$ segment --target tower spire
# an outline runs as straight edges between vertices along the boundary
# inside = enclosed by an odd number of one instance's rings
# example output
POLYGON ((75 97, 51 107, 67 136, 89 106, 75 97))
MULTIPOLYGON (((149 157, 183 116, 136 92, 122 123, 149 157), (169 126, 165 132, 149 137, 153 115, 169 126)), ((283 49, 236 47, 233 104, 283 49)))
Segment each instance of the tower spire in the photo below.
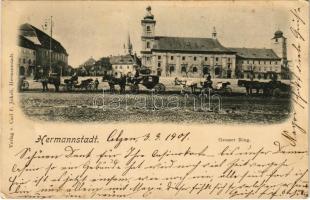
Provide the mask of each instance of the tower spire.
POLYGON ((127 50, 128 52, 127 53, 131 55, 132 53, 132 44, 130 39, 130 35, 128 31, 127 40, 127 50))
POLYGON ((217 39, 217 34, 215 26, 213 28, 212 37, 213 39, 217 39))

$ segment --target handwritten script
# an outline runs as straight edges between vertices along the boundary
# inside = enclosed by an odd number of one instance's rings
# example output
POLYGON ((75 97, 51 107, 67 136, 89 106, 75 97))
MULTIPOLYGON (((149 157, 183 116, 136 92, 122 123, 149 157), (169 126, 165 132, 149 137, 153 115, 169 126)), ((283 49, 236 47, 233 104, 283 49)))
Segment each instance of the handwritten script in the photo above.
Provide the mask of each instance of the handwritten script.
POLYGON ((101 138, 98 144, 80 144, 57 144, 57 149, 50 143, 34 145, 30 147, 25 146, 15 152, 15 161, 10 168, 9 182, 8 186, 9 196, 21 198, 55 198, 59 197, 74 198, 157 198, 163 197, 178 198, 200 197, 253 198, 273 198, 286 197, 299 198, 308 196, 308 166, 300 165, 308 157, 308 152, 289 145, 283 145, 278 141, 270 141, 270 145, 263 145, 247 140, 232 140, 218 139, 219 142, 213 141, 193 143, 194 136, 189 132, 179 133, 146 133, 133 137, 122 130, 115 129, 101 138), (44 150, 50 147, 54 150, 44 150))

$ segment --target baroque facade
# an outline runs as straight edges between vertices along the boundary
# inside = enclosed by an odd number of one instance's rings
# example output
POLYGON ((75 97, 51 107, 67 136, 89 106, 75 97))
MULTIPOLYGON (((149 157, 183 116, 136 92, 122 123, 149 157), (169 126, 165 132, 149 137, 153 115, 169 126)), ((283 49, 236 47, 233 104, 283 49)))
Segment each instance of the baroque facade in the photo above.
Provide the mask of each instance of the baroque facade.
MULTIPOLYGON (((26 23, 19 26, 19 33, 20 37, 24 38, 34 46, 35 54, 36 55, 35 71, 34 73, 43 73, 48 74, 52 69, 52 72, 59 71, 58 67, 59 68, 64 69, 68 67, 68 54, 66 50, 62 45, 62 44, 42 31, 31 24, 26 23)), ((19 42, 19 46, 22 47, 21 42, 19 42)))
POLYGON ((35 71, 36 61, 36 46, 29 40, 23 36, 20 35, 18 39, 19 52, 18 57, 19 75, 24 76, 33 76, 35 71))
POLYGON ((209 74, 215 78, 250 78, 250 75, 256 78, 270 78, 268 73, 272 72, 280 75, 281 71, 281 66, 285 65, 286 60, 286 40, 281 31, 277 31, 272 39, 273 45, 273 49, 233 48, 226 48, 218 41, 215 27, 210 38, 175 37, 161 36, 155 36, 156 21, 149 5, 146 10, 146 14, 141 21, 142 29, 142 34, 141 38, 142 44, 141 58, 142 66, 151 69, 152 73, 160 76, 185 77, 195 77, 199 78, 204 77, 209 74))

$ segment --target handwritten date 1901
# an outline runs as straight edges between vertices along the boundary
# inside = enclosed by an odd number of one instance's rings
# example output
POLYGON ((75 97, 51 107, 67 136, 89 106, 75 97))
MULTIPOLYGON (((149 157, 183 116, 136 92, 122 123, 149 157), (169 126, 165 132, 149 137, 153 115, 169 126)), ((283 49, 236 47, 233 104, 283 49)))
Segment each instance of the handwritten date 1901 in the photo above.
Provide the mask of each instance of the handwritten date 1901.
POLYGON ((137 142, 141 140, 142 141, 167 141, 167 142, 171 141, 175 141, 182 142, 189 139, 190 133, 191 132, 179 133, 174 133, 176 132, 170 133, 160 133, 154 134, 148 133, 142 136, 132 137, 124 136, 124 131, 123 129, 119 130, 118 129, 114 129, 108 136, 107 138, 107 142, 115 143, 114 147, 115 149, 119 147, 123 142, 137 142))

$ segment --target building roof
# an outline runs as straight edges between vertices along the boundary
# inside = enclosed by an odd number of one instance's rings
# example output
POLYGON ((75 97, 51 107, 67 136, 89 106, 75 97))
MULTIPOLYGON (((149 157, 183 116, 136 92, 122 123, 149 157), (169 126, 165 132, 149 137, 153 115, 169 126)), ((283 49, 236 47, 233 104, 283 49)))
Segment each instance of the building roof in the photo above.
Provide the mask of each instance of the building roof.
POLYGON ((180 37, 174 37, 158 36, 160 37, 155 37, 155 41, 152 50, 173 51, 187 51, 192 52, 190 51, 197 52, 217 52, 228 53, 232 53, 230 50, 221 45, 219 41, 217 39, 207 38, 202 38, 180 37))
POLYGON ((21 48, 22 47, 34 50, 36 49, 36 47, 34 43, 23 36, 21 35, 19 35, 18 40, 18 44, 21 48))
POLYGON ((140 62, 137 56, 128 54, 127 55, 111 56, 110 58, 110 62, 112 65, 115 64, 138 64, 138 66, 140 62))
POLYGON ((280 59, 272 49, 258 48, 228 48, 232 51, 237 53, 237 56, 239 56, 246 59, 280 59))
POLYGON ((34 43, 35 44, 40 46, 46 49, 50 49, 50 40, 51 42, 51 49, 56 52, 61 53, 68 55, 65 48, 61 45, 62 44, 53 38, 50 38, 50 36, 34 26, 30 25, 32 24, 24 23, 26 24, 22 24, 19 29, 21 35, 23 36, 34 43))

